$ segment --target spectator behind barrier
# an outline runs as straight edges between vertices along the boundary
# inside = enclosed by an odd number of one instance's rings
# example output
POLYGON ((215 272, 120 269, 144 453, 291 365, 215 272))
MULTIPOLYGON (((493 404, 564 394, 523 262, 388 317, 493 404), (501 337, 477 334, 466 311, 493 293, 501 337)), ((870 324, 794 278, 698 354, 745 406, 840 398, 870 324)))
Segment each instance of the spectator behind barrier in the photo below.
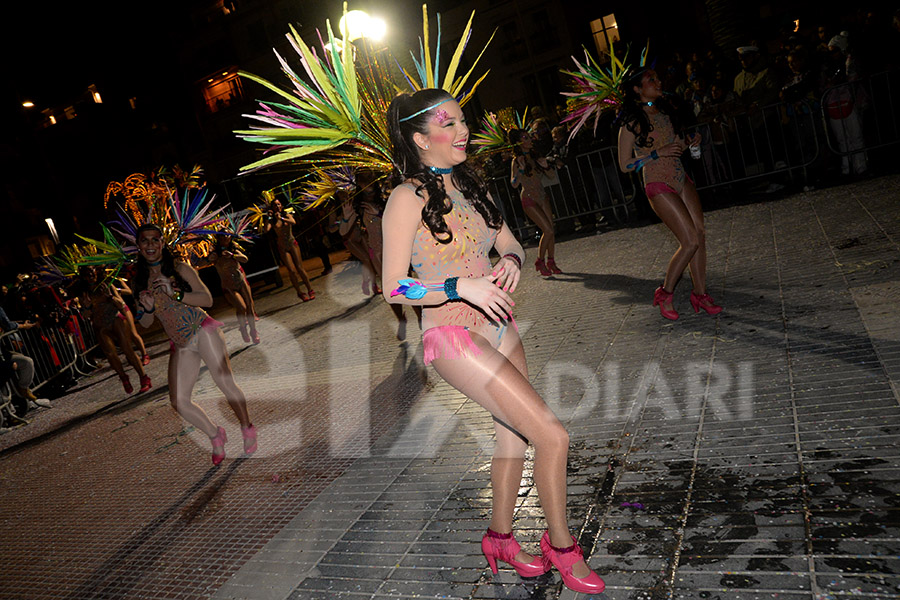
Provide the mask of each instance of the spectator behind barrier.
MULTIPOLYGON (((11 363, 13 386, 13 393, 38 406, 51 407, 49 400, 36 397, 30 388, 34 375, 34 364, 32 359, 18 352, 8 349, 8 344, 0 344, 0 359, 4 364, 11 363)), ((35 324, 28 321, 21 323, 10 320, 4 310, 0 306, 0 329, 5 333, 14 331, 31 329, 35 324)), ((21 337, 10 346, 15 347, 17 343, 21 348, 21 337)))

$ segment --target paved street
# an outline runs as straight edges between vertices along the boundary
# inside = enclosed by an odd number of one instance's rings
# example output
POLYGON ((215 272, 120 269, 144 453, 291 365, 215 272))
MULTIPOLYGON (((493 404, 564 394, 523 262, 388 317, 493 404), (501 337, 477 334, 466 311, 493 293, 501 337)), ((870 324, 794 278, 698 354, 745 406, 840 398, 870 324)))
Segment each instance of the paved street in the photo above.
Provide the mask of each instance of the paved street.
MULTIPOLYGON (((708 209, 709 292, 726 310, 717 317, 692 313, 687 279, 676 290, 677 323, 664 320, 650 302, 676 244, 663 225, 643 223, 564 241, 556 249, 564 274, 543 280, 529 267, 514 298, 532 381, 570 430, 569 521, 593 567, 606 579, 608 599, 819 600, 900 598, 900 315, 900 176, 891 176, 782 198, 708 209)), ((187 427, 169 406, 165 381, 168 341, 151 336, 151 392, 126 398, 109 368, 82 379, 69 395, 30 415, 31 424, 0 435, 0 599, 217 599, 580 598, 563 587, 555 571, 529 582, 508 568, 493 577, 480 552, 480 539, 487 524, 492 428, 490 416, 422 366, 421 334, 410 310, 407 341, 397 341, 395 317, 382 298, 363 296, 357 263, 341 262, 330 276, 316 278, 317 300, 300 304, 289 287, 259 295, 261 346, 242 343, 232 312, 221 310, 234 369, 260 433, 259 453, 242 459, 238 422, 205 371, 194 391, 195 400, 228 431, 227 460, 212 468, 207 437, 187 427)), ((544 525, 528 463, 521 487, 515 525, 518 539, 534 553, 544 525)))

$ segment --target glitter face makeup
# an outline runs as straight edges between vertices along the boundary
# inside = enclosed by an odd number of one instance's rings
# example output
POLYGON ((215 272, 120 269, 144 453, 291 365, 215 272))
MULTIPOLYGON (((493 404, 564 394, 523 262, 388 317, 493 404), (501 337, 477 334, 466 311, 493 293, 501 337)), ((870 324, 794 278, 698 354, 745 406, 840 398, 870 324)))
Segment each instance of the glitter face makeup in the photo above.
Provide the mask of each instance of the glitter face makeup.
POLYGON ((438 125, 442 125, 446 122, 451 119, 450 115, 446 110, 442 109, 438 109, 435 113, 434 120, 438 125))

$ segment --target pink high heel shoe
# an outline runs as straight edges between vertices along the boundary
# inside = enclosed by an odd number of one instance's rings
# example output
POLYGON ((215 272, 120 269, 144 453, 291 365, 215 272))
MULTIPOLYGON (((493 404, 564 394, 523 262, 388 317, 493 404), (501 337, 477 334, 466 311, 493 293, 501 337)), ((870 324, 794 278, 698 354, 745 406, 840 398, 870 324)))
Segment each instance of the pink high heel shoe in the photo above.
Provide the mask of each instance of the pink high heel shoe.
POLYGON ((149 375, 146 374, 140 377, 140 382, 141 386, 139 392, 143 393, 144 392, 149 391, 152 387, 152 383, 149 375))
POLYGON ((563 272, 558 267, 553 258, 549 258, 546 263, 547 268, 554 274, 562 274, 563 272))
POLYGON ((223 427, 219 426, 217 430, 217 435, 211 440, 213 449, 212 456, 212 462, 216 467, 223 461, 226 455, 224 446, 227 441, 227 437, 225 429, 223 427), (218 447, 220 452, 215 452, 218 447))
POLYGON ((583 552, 574 537, 572 537, 573 545, 565 548, 558 548, 551 545, 548 531, 543 533, 540 543, 544 565, 547 570, 552 566, 558 570, 565 586, 576 592, 590 594, 602 593, 605 588, 605 582, 592 570, 585 578, 578 578, 574 576, 572 566, 583 559, 583 552))
POLYGON ((711 315, 715 315, 719 313, 723 310, 723 307, 716 305, 710 295, 706 293, 699 295, 695 294, 692 290, 690 297, 690 302, 695 312, 698 313, 701 308, 711 315))
POLYGON ((539 271, 542 276, 551 276, 553 273, 547 266, 544 260, 539 258, 535 262, 535 267, 537 271, 539 271))
POLYGON ((549 565, 545 565, 541 557, 537 556, 529 563, 520 562, 515 560, 516 555, 520 552, 521 548, 511 532, 504 534, 498 533, 488 528, 482 540, 482 551, 493 573, 497 574, 497 559, 501 560, 513 567, 521 577, 534 577, 544 574, 550 569, 549 565))
POLYGON ((247 428, 241 428, 241 432, 244 443, 244 453, 247 455, 251 455, 258 449, 257 434, 257 430, 251 423, 251 426, 247 428), (252 443, 249 447, 246 443, 252 439, 252 443))
POLYGON ((673 309, 668 309, 664 306, 672 301, 673 293, 667 291, 661 286, 655 290, 653 305, 656 306, 658 305, 660 310, 660 314, 665 318, 672 320, 676 320, 679 318, 679 314, 673 309))

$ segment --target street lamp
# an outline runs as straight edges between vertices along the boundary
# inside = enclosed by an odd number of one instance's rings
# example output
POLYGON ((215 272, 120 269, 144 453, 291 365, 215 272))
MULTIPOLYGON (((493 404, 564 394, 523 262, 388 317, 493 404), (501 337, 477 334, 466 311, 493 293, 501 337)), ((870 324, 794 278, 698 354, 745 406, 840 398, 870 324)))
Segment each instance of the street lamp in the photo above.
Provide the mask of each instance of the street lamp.
POLYGON ((372 17, 365 12, 360 10, 354 10, 348 12, 342 16, 339 22, 339 29, 345 42, 351 42, 357 39, 364 38, 374 41, 378 41, 382 39, 386 32, 386 23, 380 18, 372 17))

